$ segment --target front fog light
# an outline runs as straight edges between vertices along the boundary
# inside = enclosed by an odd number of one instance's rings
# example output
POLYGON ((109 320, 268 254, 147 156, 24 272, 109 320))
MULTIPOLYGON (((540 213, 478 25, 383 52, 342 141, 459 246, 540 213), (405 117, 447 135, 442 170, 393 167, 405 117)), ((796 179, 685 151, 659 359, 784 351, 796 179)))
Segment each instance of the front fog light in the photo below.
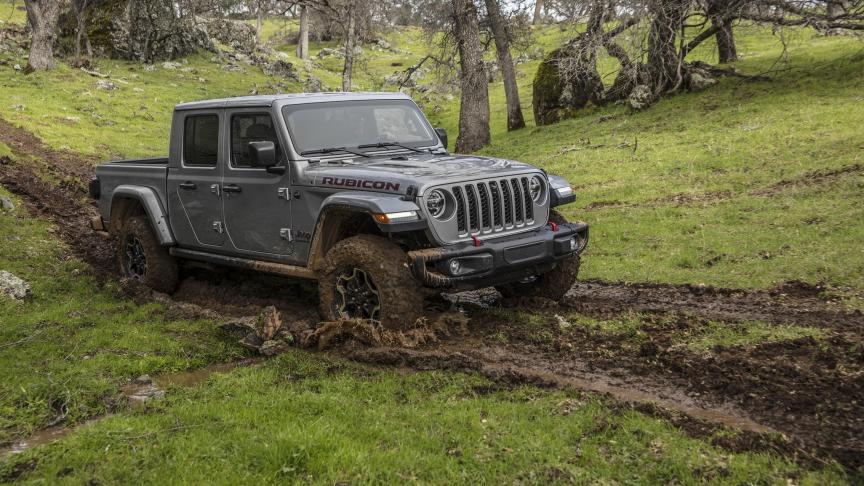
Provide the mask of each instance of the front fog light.
POLYGON ((579 242, 577 237, 574 237, 570 239, 570 250, 571 252, 576 251, 579 247, 579 242))
POLYGON ((452 275, 457 275, 460 273, 461 269, 461 265, 458 259, 452 259, 449 263, 449 270, 452 275))

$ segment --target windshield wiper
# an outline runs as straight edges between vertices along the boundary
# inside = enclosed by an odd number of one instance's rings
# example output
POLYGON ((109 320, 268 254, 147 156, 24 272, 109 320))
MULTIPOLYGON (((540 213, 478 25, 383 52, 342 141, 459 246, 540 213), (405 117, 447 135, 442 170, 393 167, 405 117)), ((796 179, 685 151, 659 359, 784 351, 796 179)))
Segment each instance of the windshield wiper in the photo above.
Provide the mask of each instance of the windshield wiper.
POLYGON ((399 142, 378 142, 373 144, 369 144, 359 145, 357 149, 372 148, 378 148, 397 147, 412 151, 418 153, 427 153, 427 151, 411 147, 403 144, 399 142))
POLYGON ((369 155, 364 153, 346 149, 345 147, 327 147, 329 148, 324 148, 304 151, 299 154, 302 156, 317 154, 330 154, 338 152, 344 152, 366 158, 370 157, 369 155))

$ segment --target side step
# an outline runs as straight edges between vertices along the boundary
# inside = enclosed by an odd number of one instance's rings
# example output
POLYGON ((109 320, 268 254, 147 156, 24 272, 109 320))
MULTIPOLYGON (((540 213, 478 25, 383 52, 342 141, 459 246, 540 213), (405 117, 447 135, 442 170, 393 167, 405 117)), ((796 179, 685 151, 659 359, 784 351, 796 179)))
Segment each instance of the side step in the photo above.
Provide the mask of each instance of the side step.
POLYGON ((309 268, 285 264, 265 261, 240 258, 209 253, 174 247, 169 249, 170 255, 180 258, 198 261, 220 265, 252 270, 285 277, 298 278, 317 280, 318 276, 314 271, 309 268))

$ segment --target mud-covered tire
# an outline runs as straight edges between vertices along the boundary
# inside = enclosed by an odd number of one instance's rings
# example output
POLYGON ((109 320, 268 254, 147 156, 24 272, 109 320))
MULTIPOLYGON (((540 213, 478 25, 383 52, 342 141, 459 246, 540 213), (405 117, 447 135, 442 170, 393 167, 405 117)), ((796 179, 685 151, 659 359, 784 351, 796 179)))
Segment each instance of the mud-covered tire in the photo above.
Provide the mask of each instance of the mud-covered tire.
POLYGON ((160 245, 146 216, 134 216, 124 221, 119 232, 117 253, 118 265, 122 276, 139 282, 157 291, 165 293, 171 293, 176 289, 178 282, 178 268, 176 259, 169 254, 166 248, 160 245), (141 265, 143 257, 143 271, 141 265))
POLYGON ((337 283, 342 286, 347 274, 354 275, 354 269, 358 269, 366 274, 374 284, 380 307, 377 320, 385 327, 392 329, 410 329, 423 314, 423 295, 420 284, 413 276, 410 269, 409 259, 404 251, 396 245, 384 238, 372 235, 358 235, 339 242, 327 253, 319 279, 320 314, 323 319, 329 321, 353 317, 363 318, 368 316, 347 315, 339 311, 339 307, 344 305, 344 299, 337 289, 337 283))
MULTIPOLYGON (((514 282, 496 287, 505 298, 534 297, 542 297, 556 301, 560 301, 577 281, 581 261, 578 256, 559 260, 554 269, 537 277, 529 282, 514 282)), ((558 211, 552 209, 548 220, 557 224, 564 224, 569 221, 558 211)))

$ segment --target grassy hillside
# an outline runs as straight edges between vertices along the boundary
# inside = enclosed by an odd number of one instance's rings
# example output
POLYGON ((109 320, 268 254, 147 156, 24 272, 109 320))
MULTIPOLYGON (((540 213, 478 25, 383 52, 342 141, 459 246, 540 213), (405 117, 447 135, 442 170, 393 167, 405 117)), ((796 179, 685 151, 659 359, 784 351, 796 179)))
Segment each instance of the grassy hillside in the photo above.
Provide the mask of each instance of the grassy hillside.
MULTIPOLYGON (((483 153, 535 162, 551 172, 564 175, 578 188, 579 198, 565 213, 592 223, 592 241, 584 276, 613 280, 701 283, 733 287, 765 287, 793 279, 859 290, 864 288, 864 256, 859 237, 864 232, 861 203, 863 168, 861 127, 864 122, 864 54, 858 41, 813 38, 790 49, 792 62, 771 74, 771 81, 750 81, 730 77, 706 92, 674 96, 641 113, 629 113, 623 106, 593 110, 578 119, 499 137, 483 153)), ((771 48, 755 55, 751 46, 739 68, 750 73, 769 71, 780 53, 771 48)))
MULTIPOLYGON (((591 108, 579 118, 551 126, 506 133, 503 88, 499 82, 491 88, 493 144, 481 153, 531 162, 569 178, 579 190, 579 199, 564 212, 593 224, 592 241, 582 275, 609 280, 694 283, 733 287, 768 287, 790 279, 825 284, 856 302, 864 283, 864 258, 858 237, 863 229, 859 198, 862 181, 860 136, 864 58, 859 41, 846 37, 818 37, 806 30, 785 31, 786 53, 778 36, 766 29, 746 26, 739 29, 740 71, 769 74, 771 81, 749 81, 732 76, 706 92, 673 96, 642 113, 629 113, 624 107, 591 108)), ((0 116, 35 132, 52 146, 87 154, 99 159, 165 154, 171 106, 179 101, 266 92, 302 90, 302 83, 275 79, 246 64, 243 73, 227 72, 206 53, 181 60, 182 68, 165 70, 159 63, 150 71, 135 63, 100 60, 96 69, 111 76, 119 90, 96 90, 97 77, 63 66, 52 72, 27 76, 11 69, 11 63, 0 68, 0 85, 8 100, 0 106, 0 116)), ((429 50, 429 38, 414 28, 390 33, 392 52, 366 47, 357 67, 356 89, 382 89, 383 78, 416 62, 429 50)), ((265 37, 297 65, 303 81, 311 74, 332 88, 339 86, 341 58, 315 59, 317 51, 334 43, 312 44, 313 60, 305 65, 294 55, 294 46, 283 42, 296 27, 292 22, 272 20, 266 24, 265 37)), ((437 93, 423 106, 435 124, 449 129, 455 140, 459 95, 437 93)), ((533 60, 518 66, 523 108, 530 124, 531 80, 538 61, 533 60)), ((548 51, 573 34, 555 27, 536 31, 534 45, 548 51)), ((715 51, 709 41, 690 57, 711 61, 715 51)), ((612 72, 616 67, 610 59, 601 59, 601 71, 612 72)))

